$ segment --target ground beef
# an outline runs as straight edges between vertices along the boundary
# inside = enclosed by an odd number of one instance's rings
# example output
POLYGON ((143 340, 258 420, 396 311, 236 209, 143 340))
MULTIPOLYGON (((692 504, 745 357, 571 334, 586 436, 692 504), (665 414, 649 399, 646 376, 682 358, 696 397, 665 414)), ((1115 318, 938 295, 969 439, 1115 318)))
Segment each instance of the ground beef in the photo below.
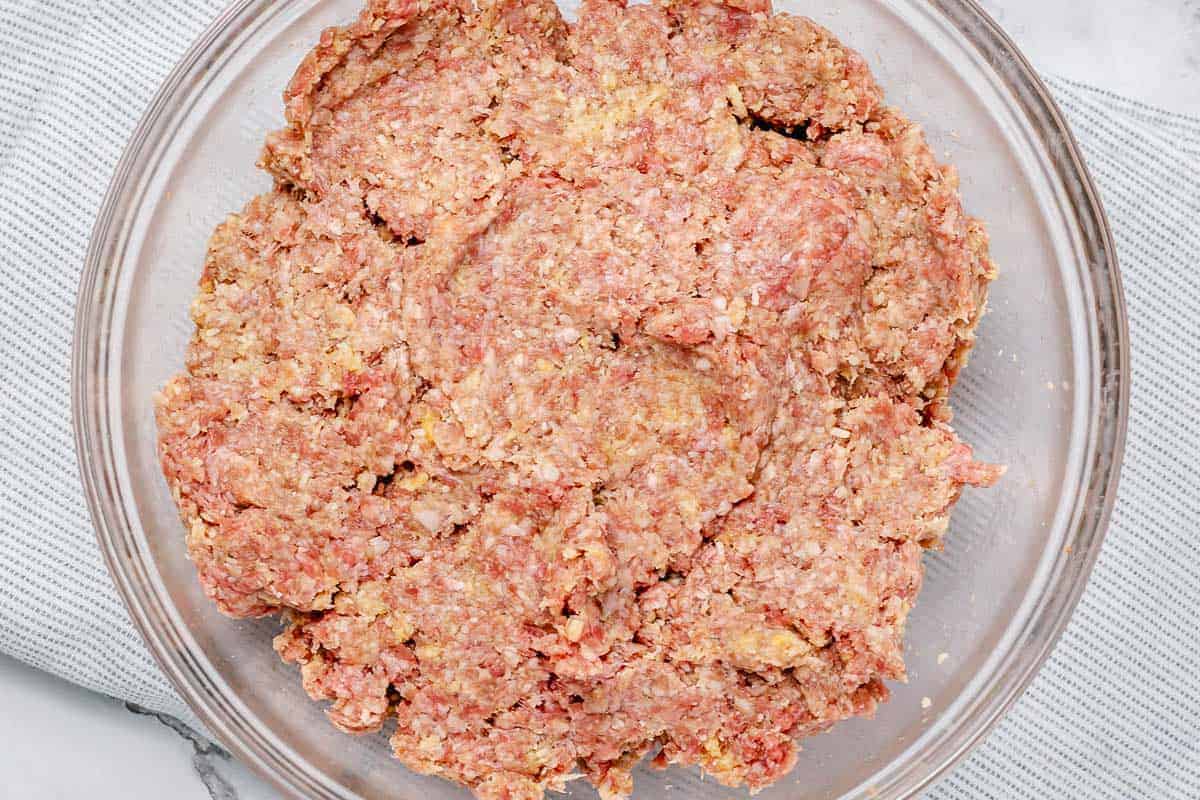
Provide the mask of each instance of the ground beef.
POLYGON ((207 594, 230 616, 286 615, 275 649, 300 667, 305 688, 346 732, 374 731, 394 715, 393 751, 409 768, 462 782, 485 800, 533 800, 582 772, 608 798, 631 792, 630 768, 651 751, 657 764, 698 764, 725 784, 763 787, 793 767, 797 739, 874 709, 904 672, 902 630, 922 581, 921 550, 938 546, 961 487, 994 483, 1001 470, 977 462, 948 426, 947 393, 962 366, 994 272, 982 226, 962 212, 954 169, 936 163, 918 127, 887 105, 862 59, 808 19, 772 14, 763 0, 666 0, 645 6, 586 0, 572 25, 547 0, 372 0, 353 24, 325 32, 285 92, 287 127, 269 136, 260 162, 276 183, 213 233, 193 314, 196 325, 185 368, 157 398, 162 468, 188 527, 188 548, 207 594))

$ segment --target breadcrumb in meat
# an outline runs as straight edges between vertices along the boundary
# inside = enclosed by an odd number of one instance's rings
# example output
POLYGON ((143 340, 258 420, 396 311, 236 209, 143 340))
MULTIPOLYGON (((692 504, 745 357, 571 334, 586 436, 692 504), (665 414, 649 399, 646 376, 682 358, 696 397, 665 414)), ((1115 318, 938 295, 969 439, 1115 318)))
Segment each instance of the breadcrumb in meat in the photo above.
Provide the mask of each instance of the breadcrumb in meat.
POLYGON ((964 363, 994 273, 982 224, 963 213, 954 169, 935 161, 918 127, 885 103, 863 59, 809 19, 773 13, 765 1, 663 0, 646 5, 586 0, 573 24, 546 0, 371 0, 352 24, 326 31, 284 92, 287 127, 268 136, 260 162, 276 184, 214 231, 192 313, 197 328, 182 371, 156 399, 162 467, 186 524, 188 549, 207 595, 232 617, 283 613, 287 626, 274 645, 341 730, 363 734, 397 717, 391 748, 409 768, 463 783, 484 800, 535 799, 582 773, 608 798, 629 795, 635 763, 653 752, 655 765, 698 764, 724 784, 763 788, 794 766, 798 740, 875 708, 904 674, 903 627, 921 585, 923 549, 938 546, 961 488, 994 484, 1004 470, 977 462, 949 426, 948 392, 964 363))

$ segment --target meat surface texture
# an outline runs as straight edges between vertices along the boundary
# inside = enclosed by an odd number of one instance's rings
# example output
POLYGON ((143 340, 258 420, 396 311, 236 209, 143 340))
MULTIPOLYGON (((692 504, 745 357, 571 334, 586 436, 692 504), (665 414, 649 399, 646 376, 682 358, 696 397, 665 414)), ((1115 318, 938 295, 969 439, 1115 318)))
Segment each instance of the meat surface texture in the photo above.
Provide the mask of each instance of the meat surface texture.
POLYGON ((981 223, 963 213, 954 169, 936 162, 918 127, 885 103, 863 59, 810 20, 772 12, 763 0, 667 0, 646 5, 587 0, 571 24, 545 0, 372 0, 351 25, 326 31, 285 90, 286 127, 268 136, 260 163, 276 185, 215 229, 192 312, 196 327, 183 371, 164 387, 156 404, 163 470, 187 526, 187 546, 208 597, 235 618, 283 613, 287 627, 274 644, 341 730, 370 733, 395 716, 394 752, 408 768, 462 782, 484 800, 532 800, 582 774, 607 798, 629 795, 635 763, 699 765, 722 783, 761 788, 793 768, 799 739, 874 708, 888 696, 884 681, 904 679, 903 627, 922 583, 922 549, 938 546, 962 486, 993 484, 1002 470, 977 462, 951 429, 947 394, 966 358, 994 271, 981 223))

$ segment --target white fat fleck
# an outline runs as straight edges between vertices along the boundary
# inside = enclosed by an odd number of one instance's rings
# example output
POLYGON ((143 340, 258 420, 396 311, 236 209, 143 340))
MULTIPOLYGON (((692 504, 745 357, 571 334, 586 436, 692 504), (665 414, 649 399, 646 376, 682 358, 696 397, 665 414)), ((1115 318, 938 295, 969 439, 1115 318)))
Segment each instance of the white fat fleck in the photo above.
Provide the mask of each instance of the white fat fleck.
POLYGON ((547 461, 542 461, 537 463, 535 469, 535 473, 540 479, 551 482, 556 481, 560 476, 560 472, 556 466, 552 463, 547 461))
POLYGON ((429 508, 423 508, 413 511, 414 518, 430 533, 436 532, 440 526, 441 520, 441 515, 437 510, 429 508))
POLYGON ((556 339, 566 345, 571 345, 578 341, 581 335, 579 331, 572 327, 565 327, 558 330, 556 334, 556 339))

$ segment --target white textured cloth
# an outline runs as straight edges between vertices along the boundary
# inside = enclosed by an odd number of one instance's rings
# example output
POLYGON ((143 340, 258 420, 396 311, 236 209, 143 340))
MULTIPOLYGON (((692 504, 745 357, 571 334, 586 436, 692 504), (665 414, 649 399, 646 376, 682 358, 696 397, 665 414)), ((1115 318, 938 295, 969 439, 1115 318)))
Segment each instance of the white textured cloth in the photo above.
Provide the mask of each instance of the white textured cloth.
MULTIPOLYGON (((980 749, 928 794, 933 798, 1093 798, 1175 800, 1200 797, 1200 499, 1200 119, 1173 115, 1065 81, 1051 79, 1051 87, 1071 120, 1103 195, 1118 241, 1133 337, 1133 386, 1129 444, 1113 525, 1091 582, 1068 631, 1029 691, 980 749)), ((75 292, 92 222, 121 149, 160 81, 221 6, 220 0, 0 0, 0 387, 0 650, 85 686, 190 720, 191 716, 149 657, 115 593, 94 542, 77 475, 69 412, 69 363, 75 292)))

